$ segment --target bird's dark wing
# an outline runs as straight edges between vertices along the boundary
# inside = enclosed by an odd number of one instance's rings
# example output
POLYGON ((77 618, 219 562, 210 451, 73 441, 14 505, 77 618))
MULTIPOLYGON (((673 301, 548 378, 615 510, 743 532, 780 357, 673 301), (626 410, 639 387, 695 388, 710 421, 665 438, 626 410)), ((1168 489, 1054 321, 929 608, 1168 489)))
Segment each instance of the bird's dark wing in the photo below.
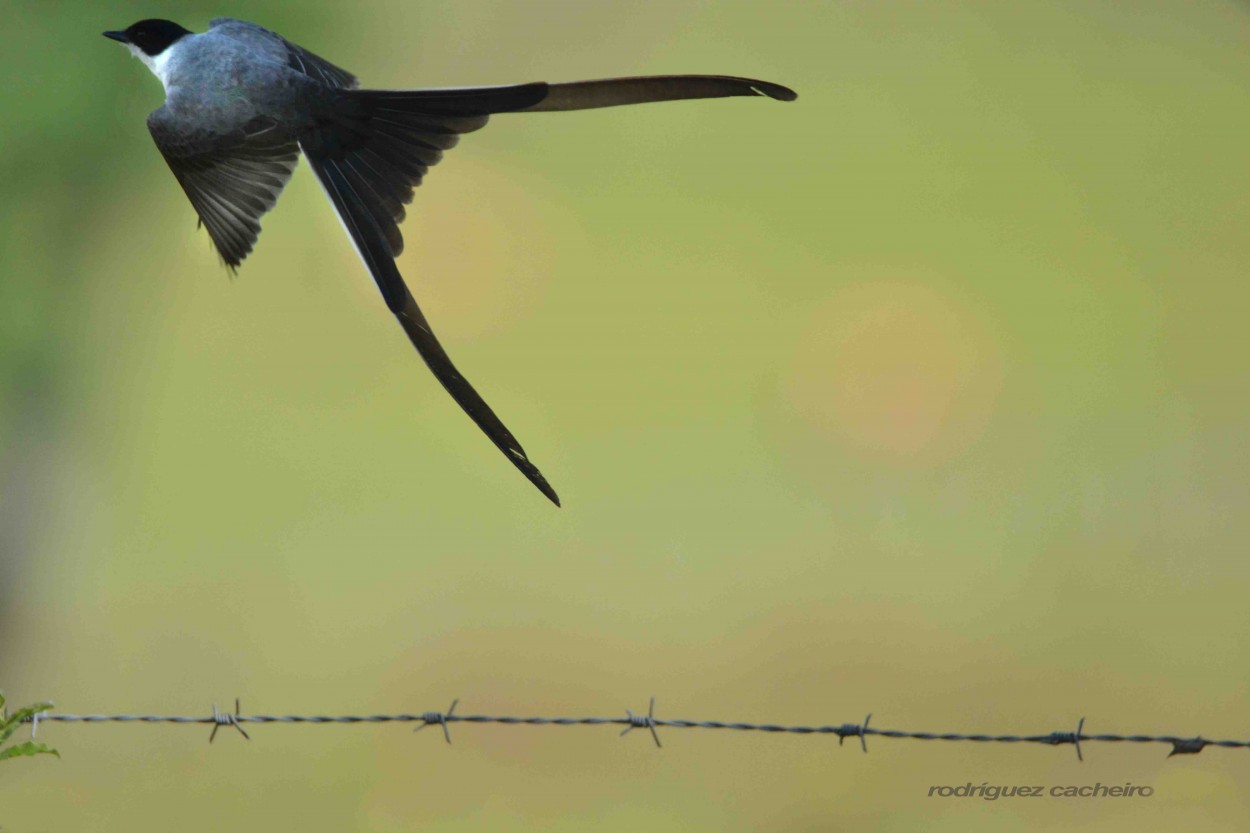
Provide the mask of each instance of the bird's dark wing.
MULTIPOLYGON (((398 226, 429 168, 440 161, 444 152, 458 145, 460 135, 481 129, 487 122, 489 114, 518 109, 536 103, 545 93, 545 84, 530 84, 510 87, 413 91, 352 90, 339 93, 320 115, 317 126, 300 136, 300 145, 312 163, 314 159, 324 169, 335 169, 385 236, 392 258, 403 252, 403 238, 398 226)), ((378 285, 393 312, 403 296, 401 280, 397 285, 378 285)))
POLYGON ((289 54, 288 64, 294 69, 331 87, 350 89, 358 86, 358 80, 354 75, 307 50, 282 38, 289 54))
POLYGON ((224 262, 234 270, 250 252, 260 232, 260 217, 271 209, 291 176, 298 159, 298 143, 280 131, 271 119, 258 118, 239 130, 223 134, 199 130, 189 132, 163 107, 149 115, 148 125, 156 144, 196 211, 224 262))

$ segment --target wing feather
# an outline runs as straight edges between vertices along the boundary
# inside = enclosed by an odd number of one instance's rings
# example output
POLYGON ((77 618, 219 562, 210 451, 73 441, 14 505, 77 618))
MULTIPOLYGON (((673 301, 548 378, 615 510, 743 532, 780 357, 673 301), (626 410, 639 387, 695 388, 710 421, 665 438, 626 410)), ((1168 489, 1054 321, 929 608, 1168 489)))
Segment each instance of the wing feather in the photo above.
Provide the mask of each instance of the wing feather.
POLYGON ((260 233, 260 218, 272 208, 292 174, 298 161, 298 143, 282 135, 269 119, 257 119, 239 130, 222 134, 205 131, 188 131, 163 107, 149 116, 148 126, 158 148, 195 209, 222 259, 230 269, 236 269, 251 251, 260 233))

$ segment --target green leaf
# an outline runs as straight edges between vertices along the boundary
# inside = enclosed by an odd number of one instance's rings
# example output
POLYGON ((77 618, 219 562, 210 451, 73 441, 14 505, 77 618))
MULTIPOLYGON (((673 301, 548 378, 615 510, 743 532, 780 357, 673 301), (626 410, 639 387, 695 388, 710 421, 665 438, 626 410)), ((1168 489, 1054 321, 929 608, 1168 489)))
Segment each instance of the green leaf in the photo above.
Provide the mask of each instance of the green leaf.
POLYGON ((0 750, 0 761, 15 757, 32 756, 40 754, 51 754, 60 757, 58 751, 42 743, 38 743, 31 741, 22 743, 0 750))
MULTIPOLYGON (((51 709, 52 703, 37 703, 18 710, 9 716, 3 712, 4 698, 0 693, 0 744, 6 742, 24 722, 32 720, 35 716, 51 709)), ((31 741, 0 750, 0 760, 22 756, 31 756, 39 754, 52 754, 60 757, 58 752, 44 744, 31 741)))
POLYGON ((52 707, 52 703, 38 703, 18 710, 8 717, 0 728, 0 745, 10 737, 22 723, 30 721, 35 714, 50 710, 52 707))
POLYGON ((43 703, 36 703, 18 710, 9 718, 10 722, 19 723, 28 722, 36 714, 51 710, 54 705, 48 701, 43 703))
MULTIPOLYGON (((36 703, 17 710, 11 714, 6 714, 4 707, 5 702, 4 694, 0 693, 0 745, 9 739, 22 724, 54 707, 52 703, 36 703)), ((11 758, 28 758, 32 755, 56 755, 59 759, 62 754, 45 743, 35 743, 33 739, 16 745, 0 750, 0 760, 7 760, 11 758)))

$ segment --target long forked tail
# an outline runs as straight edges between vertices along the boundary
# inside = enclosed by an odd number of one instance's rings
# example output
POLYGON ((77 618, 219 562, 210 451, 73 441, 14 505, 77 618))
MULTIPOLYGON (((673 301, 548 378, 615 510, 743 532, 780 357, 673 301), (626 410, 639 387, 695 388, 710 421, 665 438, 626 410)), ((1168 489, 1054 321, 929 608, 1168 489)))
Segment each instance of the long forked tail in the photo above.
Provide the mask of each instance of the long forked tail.
POLYGON ((656 76, 630 77, 549 84, 547 96, 541 102, 524 109, 528 112, 580 110, 665 101, 744 96, 763 96, 782 101, 794 101, 798 93, 779 84, 741 77, 706 75, 662 75, 656 76))
POLYGON ((403 247, 397 224, 427 168, 440 160, 443 151, 455 145, 460 134, 481 128, 490 113, 529 105, 545 95, 545 85, 527 85, 478 91, 394 92, 350 91, 316 129, 300 138, 301 147, 361 258, 385 300, 430 370, 467 414, 522 473, 558 507, 560 499, 510 431, 452 363, 405 284, 394 260, 403 247))
POLYGON ((329 97, 314 126, 299 137, 300 145, 359 255, 387 303, 431 371, 460 406, 503 453, 546 497, 559 506, 558 496, 505 425, 452 363, 404 282, 394 261, 404 244, 398 226, 428 168, 440 160, 444 151, 456 146, 460 135, 482 128, 493 113, 574 110, 681 99, 763 95, 780 100, 793 100, 796 96, 790 89, 766 82, 725 76, 657 76, 554 84, 539 83, 502 87, 402 91, 337 90, 329 97))

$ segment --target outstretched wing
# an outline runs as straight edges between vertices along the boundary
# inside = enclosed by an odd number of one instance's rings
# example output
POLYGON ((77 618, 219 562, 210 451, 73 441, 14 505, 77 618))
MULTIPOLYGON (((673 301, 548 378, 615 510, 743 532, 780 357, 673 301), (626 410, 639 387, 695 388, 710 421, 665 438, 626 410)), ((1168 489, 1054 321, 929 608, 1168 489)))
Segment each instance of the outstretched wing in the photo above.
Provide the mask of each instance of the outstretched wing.
POLYGON ((298 160, 298 142, 281 132, 273 120, 261 117, 234 131, 219 133, 202 130, 188 130, 163 107, 150 114, 147 122, 155 143, 192 204, 225 264, 234 270, 251 251, 260 231, 260 218, 271 209, 291 176, 298 160))
MULTIPOLYGON (((298 141, 319 179, 333 198, 332 179, 353 196, 350 205, 366 213, 386 239, 389 259, 401 255, 404 240, 398 227, 427 171, 442 159, 444 152, 456 146, 461 135, 483 128, 492 113, 505 112, 533 105, 544 97, 547 85, 530 84, 504 87, 457 90, 426 90, 404 91, 355 90, 340 93, 315 127, 302 134, 298 141)), ((399 313, 406 292, 402 279, 388 270, 370 269, 391 311, 399 313)), ((346 204, 335 203, 342 216, 346 204)))

